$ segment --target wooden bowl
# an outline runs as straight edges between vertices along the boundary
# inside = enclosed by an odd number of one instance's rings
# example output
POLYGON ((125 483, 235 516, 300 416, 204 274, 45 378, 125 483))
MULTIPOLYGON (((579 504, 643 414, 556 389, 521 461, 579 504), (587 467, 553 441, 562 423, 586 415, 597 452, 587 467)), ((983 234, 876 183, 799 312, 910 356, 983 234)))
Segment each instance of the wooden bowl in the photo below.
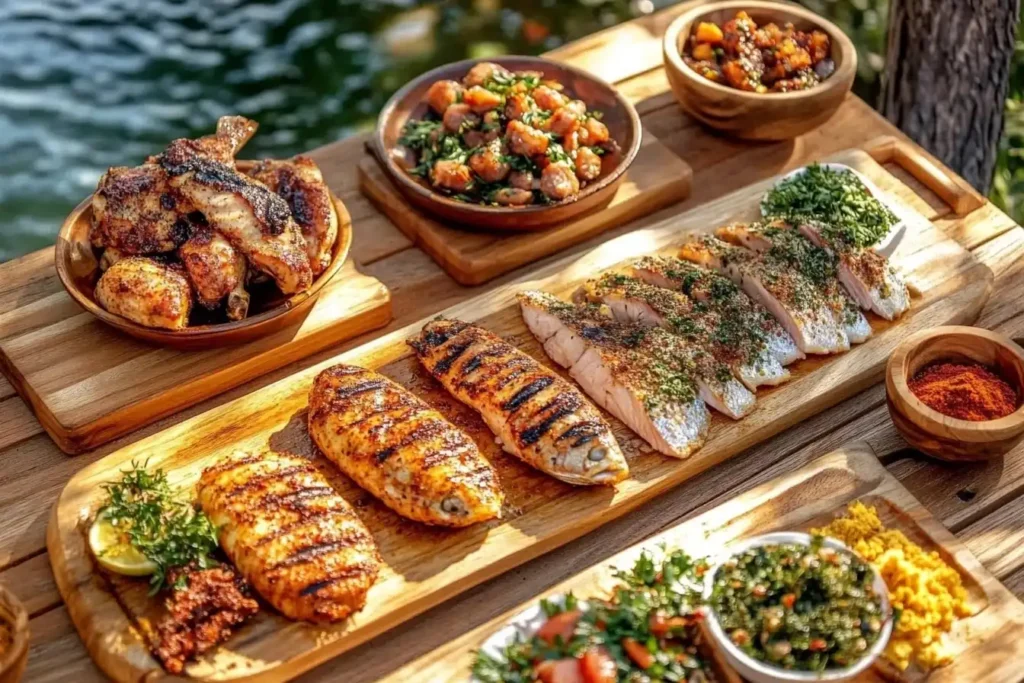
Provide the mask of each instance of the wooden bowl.
POLYGON ((857 56, 853 43, 838 27, 810 11, 789 3, 749 0, 730 0, 701 4, 680 15, 669 26, 663 40, 664 65, 672 90, 683 109, 690 115, 706 125, 735 137, 752 140, 785 140, 810 131, 830 118, 849 92, 856 74, 857 56), (758 25, 770 22, 778 24, 792 23, 800 30, 820 29, 831 37, 831 56, 836 66, 834 73, 815 87, 808 90, 788 93, 756 93, 739 90, 710 81, 697 73, 684 63, 681 52, 693 29, 700 21, 712 21, 721 24, 733 18, 739 10, 745 10, 758 25))
POLYGON ((536 57, 507 56, 480 60, 466 60, 442 66, 425 73, 410 82, 392 96, 380 114, 370 148, 393 184, 413 205, 442 219, 470 227, 503 231, 526 231, 542 229, 569 221, 582 214, 606 205, 610 202, 640 147, 642 132, 639 116, 633 106, 610 85, 581 69, 536 57), (434 82, 445 79, 460 80, 472 66, 481 61, 494 62, 512 71, 525 70, 540 71, 546 78, 558 80, 577 98, 585 102, 588 108, 602 111, 612 139, 618 143, 619 150, 602 156, 602 174, 582 189, 576 198, 552 204, 520 207, 500 207, 484 206, 453 200, 434 190, 425 182, 410 175, 401 163, 405 157, 404 150, 398 143, 403 127, 410 118, 422 118, 429 110, 423 99, 426 91, 434 82))
POLYGON ((12 641, 10 646, 0 657, 0 683, 17 683, 22 677, 28 659, 29 631, 29 622, 28 615, 23 605, 9 590, 0 585, 0 621, 4 622, 11 630, 12 641))
MULTIPOLYGON (((59 232, 55 253, 55 266, 62 283, 69 294, 81 307, 105 323, 131 336, 157 345, 184 350, 195 350, 240 344, 271 334, 299 321, 309 310, 324 287, 341 268, 350 249, 352 237, 351 218, 344 204, 332 192, 331 197, 338 215, 339 231, 329 265, 313 282, 309 290, 287 297, 270 284, 251 289, 250 315, 243 320, 190 326, 178 331, 146 327, 106 311, 95 301, 94 288, 100 275, 99 260, 89 238, 92 215, 91 195, 81 202, 66 219, 59 232)), ((255 162, 239 161, 237 165, 243 170, 252 166, 255 162)))
POLYGON ((907 382, 923 367, 938 360, 971 361, 995 368, 1017 391, 1019 399, 1024 393, 1024 350, 1004 335, 979 328, 962 326, 946 326, 921 331, 905 339, 894 351, 887 365, 886 376, 887 403, 892 421, 910 445, 931 456, 948 461, 973 461, 990 459, 1007 453, 1024 438, 1024 406, 1019 406, 1014 413, 999 419, 987 421, 969 421, 949 417, 929 407, 911 392, 907 382))

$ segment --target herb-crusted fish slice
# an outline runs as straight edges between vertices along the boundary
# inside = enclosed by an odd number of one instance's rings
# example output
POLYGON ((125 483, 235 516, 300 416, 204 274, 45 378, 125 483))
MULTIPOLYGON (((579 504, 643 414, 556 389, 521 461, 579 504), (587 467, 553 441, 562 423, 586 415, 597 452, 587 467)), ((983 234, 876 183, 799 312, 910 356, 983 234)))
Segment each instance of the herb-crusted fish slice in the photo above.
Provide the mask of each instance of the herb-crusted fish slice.
POLYGON ((518 295, 524 320, 531 331, 543 344, 546 352, 556 363, 568 369, 570 374, 592 398, 660 452, 683 459, 701 447, 706 439, 710 424, 710 416, 692 374, 692 368, 684 368, 680 359, 673 357, 667 346, 660 356, 639 348, 648 334, 663 339, 672 335, 659 329, 620 324, 603 317, 596 307, 574 306, 545 293, 529 291, 518 295))
POLYGON ((309 432, 321 452, 359 485, 400 515, 422 523, 453 527, 466 526, 500 516, 503 497, 496 474, 470 437, 450 423, 438 412, 414 395, 382 375, 356 366, 339 364, 323 370, 314 381, 309 400, 309 432))
POLYGON ((615 319, 621 322, 633 322, 667 329, 693 345, 708 349, 715 360, 728 366, 736 377, 747 387, 752 390, 761 385, 776 385, 788 379, 789 374, 774 355, 769 353, 757 328, 744 327, 742 321, 725 318, 703 302, 690 300, 685 294, 645 283, 641 280, 617 273, 606 273, 600 277, 586 282, 577 292, 574 298, 607 305, 615 319))
POLYGON ((777 320, 762 306, 743 293, 737 285, 727 278, 713 271, 674 257, 647 256, 639 259, 627 266, 626 273, 654 286, 680 292, 707 307, 722 319, 756 337, 760 337, 766 351, 785 366, 805 357, 792 338, 777 320))
POLYGON ((377 578, 381 562, 375 543, 361 520, 310 461, 301 457, 276 453, 254 454, 239 453, 225 458, 204 471, 197 486, 199 504, 219 531, 221 547, 247 581, 279 612, 291 619, 322 623, 340 621, 364 606, 367 592, 377 578))
POLYGON ((728 277, 752 298, 766 308, 784 327, 804 353, 826 354, 849 350, 849 339, 820 292, 810 281, 792 270, 765 263, 752 251, 729 244, 709 235, 696 238, 684 245, 679 252, 681 258, 715 270, 728 277))
POLYGON ((427 324, 420 335, 408 341, 423 365, 453 396, 476 410, 507 451, 532 466, 565 482, 578 485, 614 484, 628 476, 628 466, 609 426, 600 413, 575 387, 525 353, 485 329, 456 320, 436 319, 427 324))

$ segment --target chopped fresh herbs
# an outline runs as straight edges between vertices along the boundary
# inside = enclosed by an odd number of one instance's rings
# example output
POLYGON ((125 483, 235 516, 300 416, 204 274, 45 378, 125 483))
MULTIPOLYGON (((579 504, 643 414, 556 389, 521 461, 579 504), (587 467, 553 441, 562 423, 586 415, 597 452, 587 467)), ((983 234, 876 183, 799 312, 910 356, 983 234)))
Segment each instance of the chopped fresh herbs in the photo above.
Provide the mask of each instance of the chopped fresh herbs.
POLYGON ((872 194, 860 179, 850 171, 812 164, 802 172, 780 182, 766 194, 761 205, 763 215, 769 219, 780 219, 795 225, 810 223, 818 225, 827 239, 838 246, 861 249, 877 244, 898 221, 897 216, 872 194))
POLYGON ((160 469, 148 471, 145 466, 133 462, 130 468, 124 471, 121 480, 102 485, 107 497, 101 512, 117 527, 126 532, 132 546, 142 553, 158 567, 150 580, 153 593, 166 587, 169 570, 193 564, 202 569, 219 563, 213 556, 218 547, 217 531, 205 514, 197 510, 181 491, 174 488, 169 484, 166 473, 160 469))

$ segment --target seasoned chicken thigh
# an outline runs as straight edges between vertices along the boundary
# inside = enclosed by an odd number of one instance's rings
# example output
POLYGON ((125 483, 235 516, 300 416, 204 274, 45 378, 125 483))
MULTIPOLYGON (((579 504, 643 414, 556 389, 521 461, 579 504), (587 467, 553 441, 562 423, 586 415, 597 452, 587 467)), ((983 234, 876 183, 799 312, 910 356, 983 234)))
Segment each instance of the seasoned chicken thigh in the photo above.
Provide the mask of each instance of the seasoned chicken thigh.
POLYGON ((170 266, 146 257, 132 256, 118 261, 103 273, 96 285, 95 296, 98 303, 107 311, 148 327, 176 330, 187 326, 192 300, 192 293, 189 283, 180 266, 170 266))
POLYGON ((226 298, 227 317, 231 320, 242 320, 246 315, 249 304, 249 293, 245 290, 246 260, 222 235, 206 226, 196 228, 193 235, 179 250, 179 256, 196 291, 197 299, 205 308, 214 309, 226 298))
POLYGON ((329 265, 338 232, 338 218, 326 184, 319 168, 308 156, 297 156, 293 159, 281 161, 263 160, 247 174, 266 185, 287 202, 295 219, 302 231, 313 274, 318 275, 329 265))

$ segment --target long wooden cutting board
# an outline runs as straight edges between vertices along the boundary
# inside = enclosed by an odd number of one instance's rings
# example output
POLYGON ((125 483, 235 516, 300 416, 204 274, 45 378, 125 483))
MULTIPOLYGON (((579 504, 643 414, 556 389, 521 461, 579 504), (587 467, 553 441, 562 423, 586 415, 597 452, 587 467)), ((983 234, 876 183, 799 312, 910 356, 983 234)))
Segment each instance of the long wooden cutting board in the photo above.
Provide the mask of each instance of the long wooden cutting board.
MULTIPOLYGON (((332 478, 343 495, 355 504, 377 541, 387 566, 369 595, 367 607, 348 621, 328 629, 288 622, 267 609, 222 648, 187 671, 191 676, 211 680, 285 680, 349 649, 475 585, 569 541, 621 515, 717 463, 858 392, 880 379, 890 351, 905 334, 934 325, 972 322, 988 295, 992 273, 938 228, 909 209, 908 233, 894 260, 913 288, 912 308, 897 324, 871 320, 876 333, 869 341, 838 357, 805 360, 792 367, 794 379, 785 385, 759 393, 757 410, 738 423, 716 415, 706 445, 689 459, 678 460, 655 454, 627 428, 611 420, 630 465, 631 477, 616 488, 574 488, 538 473, 503 453, 477 414, 453 400, 421 370, 404 342, 422 327, 419 322, 222 406, 112 454, 77 473, 57 500, 48 529, 48 546, 56 580, 72 618, 95 660, 113 678, 128 682, 162 674, 133 629, 152 604, 141 584, 98 575, 86 547, 83 528, 102 500, 99 485, 114 478, 132 459, 167 469, 173 479, 190 485, 213 460, 235 450, 259 452, 271 449, 315 457, 305 426, 307 395, 314 375, 333 362, 341 361, 379 370, 418 394, 471 434, 498 471, 509 500, 502 520, 459 531, 438 530, 402 520, 336 473, 332 478)), ((542 350, 523 324, 513 297, 521 288, 538 287, 565 296, 585 279, 624 260, 679 245, 690 231, 709 230, 728 222, 753 218, 769 179, 648 229, 625 235, 584 256, 565 259, 541 270, 530 280, 504 286, 446 311, 446 315, 480 323, 550 365, 542 350)), ((912 204, 921 200, 863 152, 847 151, 831 159, 858 169, 894 198, 912 204)))
POLYGON ((564 582, 541 595, 399 669, 380 683, 466 683, 476 649, 492 634, 542 597, 571 593, 582 598, 607 595, 613 584, 612 569, 630 567, 643 550, 656 551, 660 545, 682 549, 696 557, 716 555, 725 546, 736 539, 776 531, 806 530, 823 525, 844 512, 849 503, 858 500, 875 507, 885 527, 898 530, 927 551, 935 551, 961 575, 973 616, 957 621, 947 640, 953 664, 928 672, 913 667, 902 673, 883 663, 855 679, 863 683, 890 680, 933 683, 961 681, 976 683, 1010 683, 1020 680, 1024 646, 1024 605, 981 565, 968 549, 933 517, 899 481, 882 466, 866 443, 855 443, 817 459, 796 472, 763 485, 622 552, 564 582))

